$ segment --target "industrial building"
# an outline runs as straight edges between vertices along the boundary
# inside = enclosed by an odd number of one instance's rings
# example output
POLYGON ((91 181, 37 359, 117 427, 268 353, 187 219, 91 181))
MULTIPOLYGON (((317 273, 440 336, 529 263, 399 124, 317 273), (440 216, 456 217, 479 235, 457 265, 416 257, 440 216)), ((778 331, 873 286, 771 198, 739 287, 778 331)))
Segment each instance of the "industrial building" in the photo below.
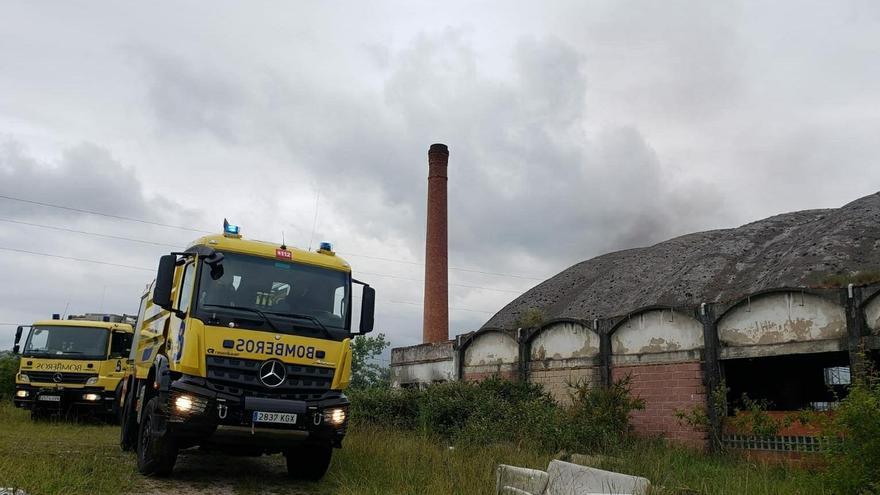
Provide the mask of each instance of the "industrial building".
MULTIPOLYGON (((880 342, 880 278, 870 275, 880 273, 880 192, 836 209, 806 211, 780 215, 738 228, 691 234, 649 247, 610 253, 575 265, 516 298, 478 330, 451 338, 432 316, 446 311, 445 191, 447 148, 442 146, 442 175, 442 192, 429 188, 428 235, 424 344, 392 350, 392 380, 395 387, 419 386, 453 380, 479 380, 492 375, 539 383, 560 402, 568 401, 569 383, 586 382, 602 387, 628 376, 633 395, 644 400, 645 408, 631 415, 636 433, 661 437, 697 448, 711 448, 710 433, 713 429, 726 447, 748 449, 755 453, 796 458, 817 448, 816 429, 796 423, 784 426, 773 438, 757 438, 729 428, 720 415, 733 413, 744 396, 766 403, 774 416, 802 410, 831 411, 865 363, 877 359, 880 342), (676 417, 676 412, 704 410, 710 419, 709 428, 690 425, 676 417), (711 391, 726 387, 726 413, 710 406, 711 391), (538 325, 522 325, 522 317, 528 310, 543 316, 538 325), (432 228, 444 236, 432 240, 432 228), (430 261, 442 253, 442 263, 430 261)), ((435 145, 430 151, 433 177, 437 161, 435 145)))

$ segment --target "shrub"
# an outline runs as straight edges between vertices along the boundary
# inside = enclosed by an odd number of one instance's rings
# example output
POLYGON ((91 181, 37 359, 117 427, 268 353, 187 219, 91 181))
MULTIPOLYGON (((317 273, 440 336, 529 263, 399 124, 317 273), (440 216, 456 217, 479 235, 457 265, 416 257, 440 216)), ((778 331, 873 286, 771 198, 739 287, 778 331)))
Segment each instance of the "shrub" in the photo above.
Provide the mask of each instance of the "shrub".
POLYGON ((597 450, 616 444, 628 439, 632 429, 629 418, 632 411, 644 409, 645 405, 643 400, 632 397, 630 389, 631 380, 628 376, 613 383, 608 388, 591 385, 585 382, 570 384, 573 390, 571 394, 572 404, 568 411, 567 429, 573 434, 572 442, 583 450, 597 450))
POLYGON ((854 381, 847 397, 841 401, 825 431, 828 441, 826 452, 828 459, 828 476, 843 493, 880 493, 880 377, 874 372, 869 372, 867 380, 854 381))
POLYGON ((11 400, 14 393, 15 381, 15 375, 17 374, 19 366, 19 357, 10 353, 0 353, 0 400, 11 400))
POLYGON ((790 415, 782 419, 775 418, 768 413, 773 404, 768 401, 763 399, 757 400, 749 398, 745 393, 741 395, 742 408, 736 408, 734 417, 729 420, 731 425, 737 432, 764 438, 778 435, 780 430, 791 425, 793 419, 790 415))
POLYGON ((521 441, 528 436, 530 426, 522 420, 523 411, 544 410, 555 407, 551 397, 538 385, 525 382, 513 382, 494 377, 478 382, 450 382, 427 387, 419 397, 419 425, 424 430, 463 443, 481 443, 504 440, 521 441))
POLYGON ((480 382, 452 382, 432 385, 424 389, 373 389, 351 392, 352 418, 357 424, 375 424, 417 429, 459 444, 482 445, 501 442, 509 442, 549 451, 561 449, 583 451, 592 450, 622 442, 630 434, 629 413, 644 406, 641 400, 632 399, 629 392, 629 379, 618 382, 608 389, 581 384, 574 386, 573 405, 566 407, 560 406, 538 385, 525 382, 513 382, 494 377, 480 382))
POLYGON ((728 409, 727 396, 729 390, 725 381, 721 380, 709 394, 709 409, 702 405, 695 405, 688 410, 676 409, 674 415, 680 424, 689 426, 690 428, 709 433, 714 448, 722 452, 725 448, 722 442, 721 435, 721 427, 713 427, 710 417, 710 413, 714 413, 720 421, 726 421, 728 409))
POLYGON ((417 401, 420 394, 418 389, 396 389, 375 387, 366 389, 350 389, 346 392, 351 402, 351 411, 352 421, 358 424, 374 424, 406 429, 412 429, 416 427, 418 419, 417 401))
POLYGON ((517 318, 516 323, 517 327, 526 328, 538 327, 542 325, 545 319, 544 313, 541 309, 532 307, 527 309, 517 318))
POLYGON ((465 425, 470 418, 477 410, 482 409, 487 397, 480 397, 474 384, 467 382, 450 382, 431 386, 423 390, 418 400, 419 420, 419 426, 425 430, 447 437, 454 437, 465 425))

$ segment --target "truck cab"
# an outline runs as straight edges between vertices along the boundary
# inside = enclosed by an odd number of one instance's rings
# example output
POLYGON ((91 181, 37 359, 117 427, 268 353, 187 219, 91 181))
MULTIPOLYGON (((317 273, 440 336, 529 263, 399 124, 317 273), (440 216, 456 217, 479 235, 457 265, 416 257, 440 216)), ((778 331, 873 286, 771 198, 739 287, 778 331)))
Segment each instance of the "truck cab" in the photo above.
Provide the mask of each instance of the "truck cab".
POLYGON ((316 252, 242 238, 236 227, 224 224, 224 233, 196 239, 187 250, 161 257, 156 278, 142 297, 136 332, 124 382, 121 446, 137 451, 139 472, 149 475, 169 475, 180 450, 196 446, 235 455, 285 454, 291 477, 319 480, 328 468, 333 448, 341 447, 348 423, 348 400, 343 391, 349 383, 351 368, 351 337, 373 330, 374 289, 353 279, 350 266, 325 244, 316 252), (362 284, 360 327, 352 332, 352 284, 362 284))
POLYGON ((14 351, 21 354, 19 369, 15 381, 14 405, 29 410, 34 418, 56 414, 90 414, 115 419, 120 386, 133 339, 133 318, 119 315, 99 315, 93 314, 62 320, 57 314, 50 319, 17 328, 14 351), (19 343, 24 336, 24 345, 19 343))

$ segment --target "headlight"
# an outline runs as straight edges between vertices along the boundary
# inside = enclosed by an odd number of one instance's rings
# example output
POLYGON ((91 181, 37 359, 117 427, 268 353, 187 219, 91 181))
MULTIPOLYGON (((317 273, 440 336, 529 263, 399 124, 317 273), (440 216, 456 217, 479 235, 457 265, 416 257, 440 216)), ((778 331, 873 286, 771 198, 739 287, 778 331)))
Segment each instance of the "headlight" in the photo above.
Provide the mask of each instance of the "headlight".
POLYGON ((100 400, 101 396, 99 394, 93 393, 85 393, 87 394, 83 394, 83 399, 87 401, 96 401, 100 400))
POLYGON ((95 376, 88 378, 84 385, 94 385, 98 383, 99 378, 98 376, 95 376))
POLYGON ((30 379, 28 375, 23 373, 20 373, 19 376, 19 380, 22 382, 29 383, 30 381, 30 379))
POLYGON ((16 395, 17 398, 26 398, 29 396, 29 392, 26 390, 18 390, 15 395, 16 395))
POLYGON ((324 422, 336 426, 342 425, 345 421, 347 416, 345 408, 332 408, 324 411, 324 422))
POLYGON ((180 412, 190 412, 193 407, 193 402, 191 397, 183 395, 176 398, 174 405, 175 409, 180 412))
POLYGON ((179 414, 200 414, 204 412, 207 406, 207 399, 195 395, 185 394, 181 394, 173 396, 171 403, 175 412, 179 414))

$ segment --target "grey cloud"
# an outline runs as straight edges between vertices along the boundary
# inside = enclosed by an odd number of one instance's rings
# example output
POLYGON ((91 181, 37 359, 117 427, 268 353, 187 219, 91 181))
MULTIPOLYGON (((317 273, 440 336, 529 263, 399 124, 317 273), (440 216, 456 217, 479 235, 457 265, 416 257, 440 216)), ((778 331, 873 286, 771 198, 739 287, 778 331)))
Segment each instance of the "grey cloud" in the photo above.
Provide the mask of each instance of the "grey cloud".
POLYGON ((170 54, 162 54, 140 46, 126 49, 147 79, 147 98, 158 123, 156 130, 162 138, 186 136, 193 132, 207 133, 227 143, 236 143, 250 139, 253 135, 244 132, 246 122, 242 121, 242 110, 247 104, 247 96, 234 74, 225 73, 208 62, 197 65, 170 54))
MULTIPOLYGON (((0 261, 0 270, 8 282, 0 287, 0 314, 3 322, 25 323, 57 313, 105 312, 136 313, 140 295, 152 277, 157 258, 173 248, 39 227, 41 225, 184 246, 195 233, 7 200, 0 198, 0 218, 24 223, 0 222, 0 261), (79 261, 68 258, 98 261, 98 263, 79 261)), ((94 144, 84 143, 64 150, 56 160, 37 158, 14 138, 7 138, 0 146, 0 181, 3 185, 1 194, 40 202, 176 225, 198 224, 201 214, 162 195, 148 195, 134 170, 116 161, 107 150, 94 144)), ((11 335, 3 332, 0 336, 0 350, 11 345, 11 335)))
MULTIPOLYGON (((522 40, 513 55, 517 84, 496 81, 476 68, 480 65, 457 33, 446 32, 433 41, 421 39, 401 59, 402 66, 390 76, 389 83, 411 128, 425 130, 437 125, 448 134, 452 150, 450 170, 451 243, 461 258, 487 262, 512 253, 541 253, 541 257, 574 261, 605 250, 661 240, 664 235, 685 231, 707 220, 696 215, 678 215, 665 204, 681 188, 664 176, 664 167, 639 131, 633 128, 610 128, 590 137, 581 128, 588 116, 584 95, 589 91, 583 58, 571 47, 556 40, 522 40), (494 247, 488 252, 477 239, 489 240, 494 247)), ((711 211, 717 220, 720 204, 708 194, 676 196, 691 211, 711 211)), ((701 184, 702 189, 711 191, 711 185, 701 184)))
MULTIPOLYGON (((198 213, 160 195, 148 197, 133 168, 126 167, 114 158, 107 149, 90 143, 82 143, 65 149, 57 160, 38 160, 18 141, 11 137, 0 142, 0 179, 7 194, 29 200, 161 222, 179 223, 191 222, 198 223, 198 213)), ((23 218, 83 216, 79 213, 58 209, 47 209, 32 205, 3 200, 3 211, 23 218)))
POLYGON ((575 24, 579 19, 574 14, 568 18, 568 26, 583 43, 594 65, 594 70, 601 72, 603 84, 596 96, 597 103, 605 105, 601 100, 612 99, 615 111, 646 121, 704 123, 708 120, 721 118, 746 95, 748 88, 743 76, 743 64, 748 59, 747 40, 743 40, 742 26, 749 8, 740 2, 694 2, 677 0, 663 3, 644 1, 607 2, 580 24, 575 24))
MULTIPOLYGON (((554 4, 554 9, 528 6, 509 8, 499 23, 498 4, 471 4, 464 30, 460 8, 432 9, 433 26, 452 26, 419 32, 425 12, 377 2, 347 18, 334 10, 298 9, 298 16, 223 5, 209 13, 175 9, 173 22, 149 8, 135 23, 107 12, 48 25, 38 31, 50 44, 30 44, 31 28, 15 30, 18 42, 0 48, 0 58, 18 69, 0 80, 0 124, 56 142, 93 141, 113 151, 127 166, 93 149, 47 161, 7 147, 0 154, 0 177, 19 190, 71 202, 83 207, 197 223, 178 214, 181 205, 226 211, 265 223, 263 231, 275 233, 275 223, 295 223, 299 237, 309 239, 312 214, 309 202, 282 199, 322 191, 317 238, 329 233, 351 252, 419 258, 423 248, 427 145, 435 141, 450 144, 450 236, 452 264, 505 272, 544 274, 609 250, 653 243, 688 231, 731 226, 782 211, 838 205, 869 192, 880 178, 875 170, 878 72, 870 47, 876 45, 876 11, 867 0, 851 8, 820 1, 809 7, 755 2, 713 3, 597 0, 554 4), (157 196, 143 191, 138 177, 160 191, 153 165, 181 179, 157 196), (65 29, 86 21, 97 27, 85 41, 65 29), (94 44, 126 52, 92 56, 94 44), (215 188, 205 192, 186 190, 195 181, 215 188), (109 187, 129 191, 127 196, 99 194, 109 187), (46 77, 45 66, 69 68, 46 77), (82 184, 77 176, 89 177, 101 185, 82 184), (279 202, 296 212, 277 213, 279 202), (51 35, 65 32, 63 46, 51 35), (195 21, 204 29, 192 37, 195 21)), ((491 310, 504 296, 457 288, 454 305, 491 310)), ((388 302, 381 316, 402 335, 418 325, 418 318, 388 302)), ((518 290, 525 281, 453 272, 454 281, 518 290)), ((417 282, 382 281, 384 296, 414 302, 421 300, 417 282)), ((420 279, 419 268, 361 260, 357 268, 420 279)), ((479 314, 455 313, 456 325, 471 325, 479 314)))
MULTIPOLYGON (((215 90, 215 77, 206 72, 194 79, 188 71, 169 86, 185 85, 185 93, 199 94, 180 109, 196 117, 188 120, 163 110, 165 103, 154 102, 158 117, 168 121, 168 126, 193 133, 209 130, 220 140, 226 135, 260 134, 264 140, 280 142, 311 180, 323 180, 324 198, 352 216, 351 224, 367 226, 379 235, 406 239, 413 252, 419 252, 423 233, 425 181, 425 149, 431 141, 446 141, 452 149, 450 180, 451 256, 473 267, 491 262, 517 272, 512 259, 536 253, 553 267, 607 250, 658 241, 661 237, 701 225, 704 218, 676 214, 667 204, 676 186, 664 177, 664 168, 637 128, 610 128, 589 137, 583 128, 589 117, 586 105, 588 70, 584 58, 575 48, 555 38, 521 38, 510 55, 515 78, 505 81, 484 70, 464 31, 448 29, 435 34, 422 34, 404 49, 392 55, 382 94, 334 94, 306 76, 291 81, 270 70, 215 90), (197 117, 225 112, 235 115, 218 132, 197 117), (501 250, 488 253, 479 239, 488 239, 501 250), (551 252, 543 251, 548 242, 555 247, 551 252)), ((707 195, 675 195, 679 210, 718 212, 719 202, 707 195)), ((178 74, 163 63, 155 67, 150 94, 166 94, 155 85, 178 74)))
POLYGON ((583 57, 572 47, 556 39, 540 40, 532 38, 524 38, 517 43, 514 53, 514 62, 516 67, 520 88, 516 91, 518 103, 522 108, 523 114, 536 120, 541 129, 553 129, 559 126, 567 126, 576 124, 585 116, 587 84, 583 57))

